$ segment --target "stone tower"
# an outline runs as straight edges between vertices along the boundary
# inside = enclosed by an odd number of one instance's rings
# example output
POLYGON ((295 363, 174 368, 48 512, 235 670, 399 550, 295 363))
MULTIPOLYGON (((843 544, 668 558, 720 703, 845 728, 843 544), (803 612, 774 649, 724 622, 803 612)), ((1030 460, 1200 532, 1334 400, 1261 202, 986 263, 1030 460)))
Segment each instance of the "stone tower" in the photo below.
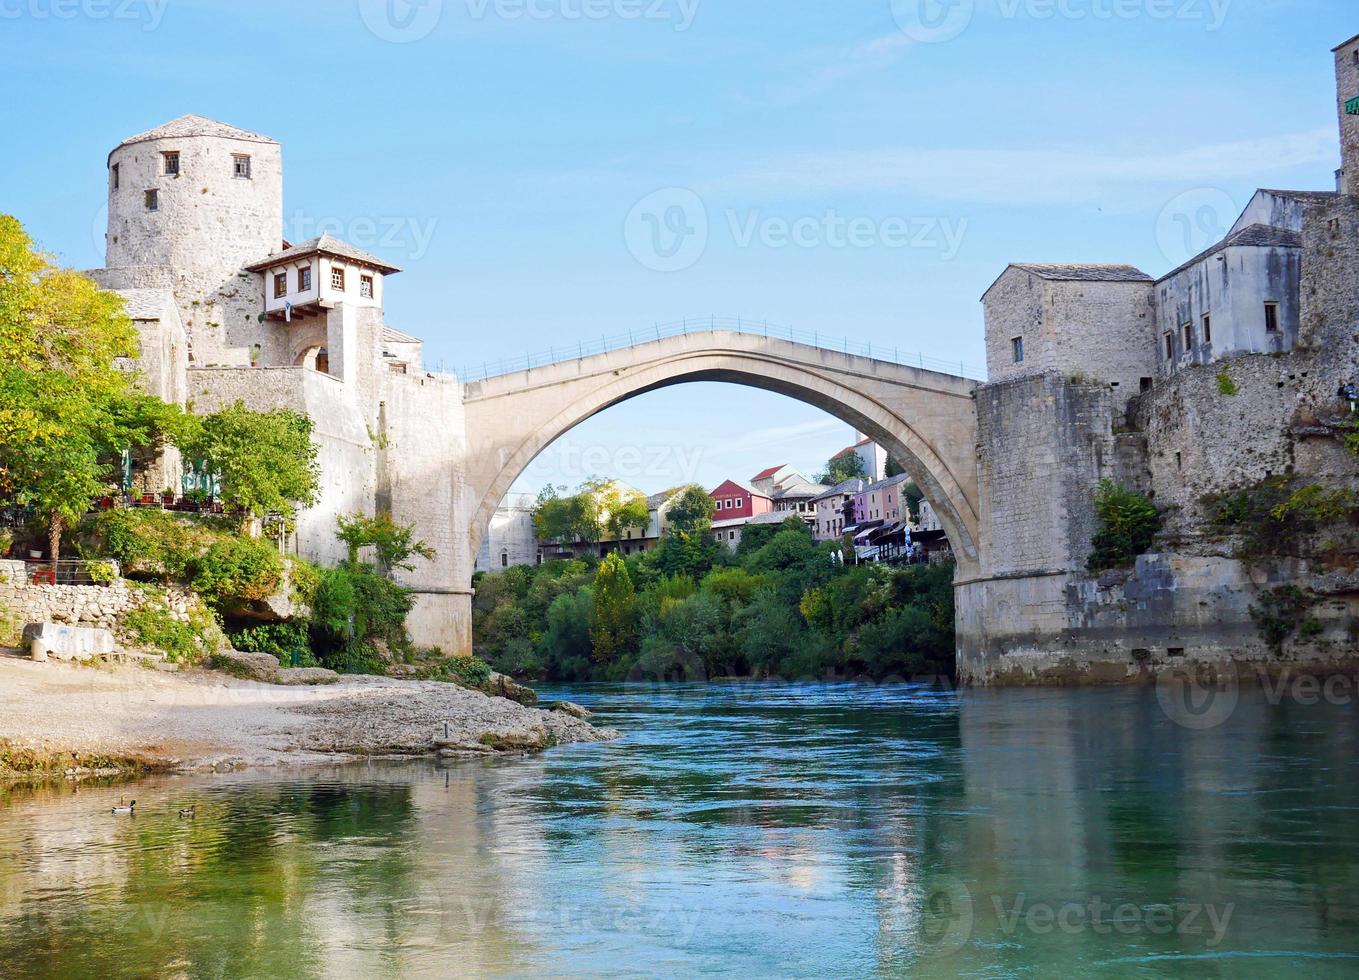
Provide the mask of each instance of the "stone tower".
POLYGON ((108 226, 106 240, 106 284, 118 288, 168 288, 173 292, 189 336, 193 359, 198 365, 248 363, 249 352, 260 329, 258 315, 263 303, 257 276, 242 272, 243 267, 279 250, 283 241, 281 145, 269 138, 196 115, 187 115, 122 142, 108 156, 108 226))
POLYGON ((1337 190, 1344 194, 1359 195, 1359 35, 1335 48, 1338 109, 1339 113, 1342 168, 1337 177, 1337 190))

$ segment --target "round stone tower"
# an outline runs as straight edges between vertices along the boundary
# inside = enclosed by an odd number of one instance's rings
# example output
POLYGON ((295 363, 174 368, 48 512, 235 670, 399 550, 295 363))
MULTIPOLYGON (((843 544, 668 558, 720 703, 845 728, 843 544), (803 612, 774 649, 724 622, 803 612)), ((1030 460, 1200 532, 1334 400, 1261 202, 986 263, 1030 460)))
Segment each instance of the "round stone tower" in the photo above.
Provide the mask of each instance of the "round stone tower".
POLYGON ((280 144, 271 139, 192 114, 121 142, 109 155, 107 267, 164 266, 184 270, 219 270, 224 277, 279 249, 282 238, 282 168, 280 144))
POLYGON ((243 267, 281 250, 283 238, 281 146, 275 140, 197 115, 187 115, 121 142, 108 156, 108 223, 106 241, 106 280, 118 287, 171 288, 191 339, 194 359, 198 364, 239 362, 253 344, 263 297, 256 276, 243 272, 243 267))

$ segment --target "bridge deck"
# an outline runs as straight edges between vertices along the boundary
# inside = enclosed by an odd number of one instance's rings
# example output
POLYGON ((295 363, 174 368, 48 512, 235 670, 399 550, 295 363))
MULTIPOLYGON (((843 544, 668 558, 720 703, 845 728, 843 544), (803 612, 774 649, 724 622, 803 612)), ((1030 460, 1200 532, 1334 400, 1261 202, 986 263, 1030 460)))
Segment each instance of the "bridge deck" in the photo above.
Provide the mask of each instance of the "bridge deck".
POLYGON ((510 359, 465 365, 457 377, 464 383, 476 382, 635 347, 677 336, 725 332, 780 339, 813 347, 979 381, 985 381, 986 370, 958 361, 948 361, 886 345, 856 342, 848 338, 813 330, 802 330, 739 317, 710 316, 670 322, 622 334, 601 337, 597 340, 564 345, 510 359))

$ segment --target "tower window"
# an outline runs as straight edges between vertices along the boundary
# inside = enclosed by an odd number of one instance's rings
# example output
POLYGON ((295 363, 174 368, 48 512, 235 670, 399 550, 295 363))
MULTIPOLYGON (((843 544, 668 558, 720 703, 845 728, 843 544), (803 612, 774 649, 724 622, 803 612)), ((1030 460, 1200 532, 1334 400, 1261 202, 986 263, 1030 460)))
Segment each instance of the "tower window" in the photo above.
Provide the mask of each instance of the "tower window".
POLYGON ((164 174, 168 176, 179 176, 180 172, 180 154, 176 151, 162 152, 164 170, 164 174))
POLYGON ((1265 328, 1267 332, 1274 333, 1279 331, 1279 304, 1276 302, 1267 302, 1265 305, 1265 328))
POLYGON ((310 266, 300 267, 297 274, 298 282, 298 292, 304 292, 309 291, 312 287, 312 271, 310 266))
POLYGON ((1022 363, 1024 359, 1024 347, 1023 336, 1011 338, 1013 363, 1022 363))
POLYGON ((251 179, 251 156, 243 154, 233 154, 233 177, 239 179, 251 179))
POLYGON ((111 167, 111 187, 115 190, 120 187, 120 164, 113 164, 111 167))
POLYGON ((144 191, 144 203, 146 211, 158 211, 159 202, 158 201, 158 191, 154 189, 144 191))
POLYGON ((287 293, 287 276, 286 272, 282 272, 274 274, 274 298, 283 298, 287 293))
POLYGON ((1201 316, 1202 338, 1202 342, 1206 345, 1212 343, 1211 326, 1211 315, 1206 313, 1201 316))
POLYGON ((331 274, 331 285, 334 290, 342 292, 345 290, 345 270, 340 267, 332 267, 331 274))
POLYGON ((363 274, 360 278, 360 297, 367 299, 372 299, 374 292, 374 280, 372 276, 363 274))

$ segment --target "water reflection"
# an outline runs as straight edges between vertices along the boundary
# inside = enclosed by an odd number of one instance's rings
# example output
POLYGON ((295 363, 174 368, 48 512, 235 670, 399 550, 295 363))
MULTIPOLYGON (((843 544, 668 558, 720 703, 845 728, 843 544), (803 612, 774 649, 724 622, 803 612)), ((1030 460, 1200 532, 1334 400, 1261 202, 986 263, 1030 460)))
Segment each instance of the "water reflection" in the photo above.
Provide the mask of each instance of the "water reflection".
POLYGON ((629 733, 619 743, 568 747, 529 759, 357 766, 321 771, 159 779, 128 786, 12 792, 0 814, 0 972, 7 976, 298 976, 743 974, 1056 976, 1079 973, 1128 976, 1353 975, 1359 968, 1357 721, 1352 705, 1272 706, 1248 693, 1223 725, 1198 731, 1171 724, 1150 691, 941 692, 903 686, 717 685, 665 688, 597 686, 550 693, 597 706, 602 721, 629 733), (138 798, 136 818, 108 814, 121 794, 138 798), (195 820, 177 815, 197 803, 195 820))

